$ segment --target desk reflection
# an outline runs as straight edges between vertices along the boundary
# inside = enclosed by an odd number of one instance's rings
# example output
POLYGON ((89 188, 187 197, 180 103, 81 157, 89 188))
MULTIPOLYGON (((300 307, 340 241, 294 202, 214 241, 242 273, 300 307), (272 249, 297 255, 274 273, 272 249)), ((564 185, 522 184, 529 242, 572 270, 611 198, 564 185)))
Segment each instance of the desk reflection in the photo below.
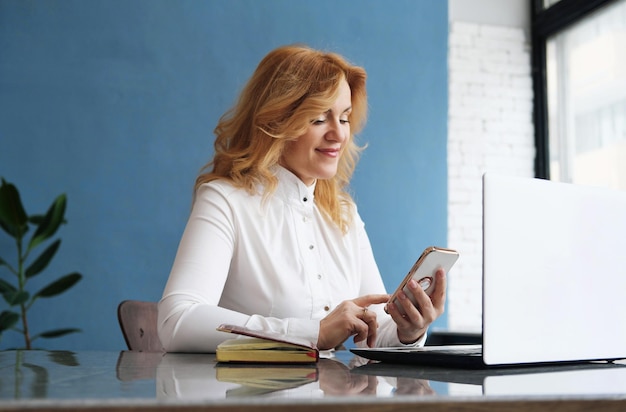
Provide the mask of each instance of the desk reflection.
MULTIPOLYGON (((410 378, 382 377, 360 373, 353 373, 351 369, 359 366, 355 356, 347 361, 338 358, 322 359, 316 364, 308 365, 259 365, 225 364, 216 363, 214 355, 169 353, 163 354, 144 354, 129 352, 122 352, 118 364, 118 375, 121 380, 139 378, 136 366, 139 362, 146 365, 151 363, 156 384, 156 395, 158 399, 177 399, 194 400, 252 396, 257 397, 286 398, 318 398, 326 396, 338 396, 369 395, 373 396, 416 395, 436 395, 427 380, 410 378), (135 368, 125 368, 125 365, 135 365, 135 368), (134 377, 124 372, 133 371, 134 377)), ((146 378, 150 377, 147 366, 141 369, 146 378)))
POLYGON ((175 354, 127 352, 0 351, 0 410, 4 401, 21 400, 44 400, 48 401, 94 399, 201 400, 213 403, 229 399, 280 398, 290 398, 296 403, 307 402, 311 399, 341 397, 355 399, 371 398, 373 402, 378 398, 401 397, 408 399, 424 398, 437 401, 468 396, 488 398, 507 396, 513 399, 552 396, 580 399, 591 396, 609 400, 615 395, 626 403, 626 367, 622 364, 592 364, 507 368, 491 370, 466 370, 380 363, 368 363, 348 352, 337 352, 334 358, 321 360, 317 364, 306 366, 262 365, 258 366, 217 364, 213 354, 175 354))
POLYGON ((626 394, 626 367, 617 364, 595 363, 572 365, 521 367, 484 370, 476 370, 427 367, 413 367, 367 361, 343 352, 330 359, 322 359, 315 365, 260 365, 216 364, 214 355, 186 354, 145 354, 122 351, 119 363, 121 372, 125 356, 132 367, 128 369, 136 374, 146 373, 151 367, 137 367, 142 363, 152 363, 152 373, 156 381, 156 394, 158 399, 217 399, 235 397, 312 398, 339 396, 367 396, 384 397, 410 395, 426 396, 471 395, 519 395, 626 394))
POLYGON ((405 378, 430 382, 431 386, 435 386, 439 383, 446 383, 446 392, 451 395, 471 395, 477 388, 482 396, 537 396, 556 395, 560 396, 583 395, 603 396, 608 395, 626 395, 626 362, 589 362, 566 364, 538 365, 524 365, 484 369, 466 369, 425 366, 413 367, 405 365, 373 362, 355 369, 351 372, 379 376, 393 376, 400 380, 405 378))

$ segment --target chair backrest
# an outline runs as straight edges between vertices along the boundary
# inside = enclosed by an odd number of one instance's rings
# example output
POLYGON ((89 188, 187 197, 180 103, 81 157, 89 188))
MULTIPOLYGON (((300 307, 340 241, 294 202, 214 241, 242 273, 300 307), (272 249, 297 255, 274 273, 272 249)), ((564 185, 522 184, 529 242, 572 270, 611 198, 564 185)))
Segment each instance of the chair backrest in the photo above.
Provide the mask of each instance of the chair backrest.
POLYGON ((157 331, 157 302, 151 302, 130 300, 126 300, 119 303, 117 311, 119 324, 129 350, 147 352, 163 352, 164 350, 159 339, 157 331))

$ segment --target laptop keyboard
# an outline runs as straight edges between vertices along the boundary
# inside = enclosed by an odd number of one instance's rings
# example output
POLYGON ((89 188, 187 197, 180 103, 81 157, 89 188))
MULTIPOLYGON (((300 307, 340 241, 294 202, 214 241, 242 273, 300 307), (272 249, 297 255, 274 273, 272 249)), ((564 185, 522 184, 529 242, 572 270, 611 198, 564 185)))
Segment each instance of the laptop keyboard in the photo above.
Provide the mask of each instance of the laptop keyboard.
POLYGON ((380 351, 395 352, 399 353, 403 352, 422 353, 426 354, 430 353, 435 354, 448 354, 472 356, 482 356, 482 345, 478 344, 476 345, 448 345, 442 346, 438 345, 419 347, 400 347, 378 348, 367 348, 364 350, 375 351, 380 351))

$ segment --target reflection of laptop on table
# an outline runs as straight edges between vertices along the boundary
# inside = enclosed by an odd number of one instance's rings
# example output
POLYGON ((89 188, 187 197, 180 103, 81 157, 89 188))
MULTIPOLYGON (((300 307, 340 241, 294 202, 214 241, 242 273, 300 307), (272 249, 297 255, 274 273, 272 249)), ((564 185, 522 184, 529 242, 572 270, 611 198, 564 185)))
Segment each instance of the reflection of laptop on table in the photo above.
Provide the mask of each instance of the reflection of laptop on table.
POLYGON ((418 365, 410 366, 386 362, 373 362, 352 369, 350 373, 399 378, 427 380, 432 383, 436 382, 480 386, 483 394, 503 394, 507 392, 531 395, 535 393, 555 393, 570 392, 572 387, 578 387, 578 394, 603 393, 626 393, 626 365, 617 363, 595 362, 558 364, 550 365, 542 364, 479 369, 457 368, 418 365), (537 384, 543 381, 543 387, 537 384))
POLYGON ((470 367, 488 367, 527 364, 626 359, 626 298, 626 266, 623 261, 626 232, 626 192, 526 178, 506 177, 485 174, 483 180, 483 344, 468 346, 409 348, 351 348, 355 354, 371 359, 389 362, 470 367))

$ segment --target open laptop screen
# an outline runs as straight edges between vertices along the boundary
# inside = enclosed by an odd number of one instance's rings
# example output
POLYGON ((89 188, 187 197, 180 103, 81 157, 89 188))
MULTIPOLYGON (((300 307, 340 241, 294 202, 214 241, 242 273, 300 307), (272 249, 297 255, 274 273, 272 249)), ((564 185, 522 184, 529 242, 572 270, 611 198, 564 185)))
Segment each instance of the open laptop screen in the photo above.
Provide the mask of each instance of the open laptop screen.
POLYGON ((483 354, 485 364, 499 364, 625 358, 626 349, 626 192, 534 179, 492 175, 487 173, 483 177, 483 354))

